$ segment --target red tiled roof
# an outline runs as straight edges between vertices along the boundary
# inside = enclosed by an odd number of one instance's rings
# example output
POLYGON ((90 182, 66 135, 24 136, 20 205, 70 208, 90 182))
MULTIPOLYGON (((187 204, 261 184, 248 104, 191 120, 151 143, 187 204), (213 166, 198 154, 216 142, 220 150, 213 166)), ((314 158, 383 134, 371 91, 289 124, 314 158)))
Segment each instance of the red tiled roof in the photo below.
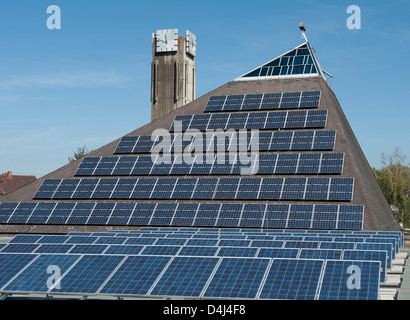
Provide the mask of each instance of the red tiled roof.
POLYGON ((36 180, 36 176, 24 175, 13 175, 9 170, 9 172, 2 174, 0 174, 0 196, 9 194, 22 187, 36 180))

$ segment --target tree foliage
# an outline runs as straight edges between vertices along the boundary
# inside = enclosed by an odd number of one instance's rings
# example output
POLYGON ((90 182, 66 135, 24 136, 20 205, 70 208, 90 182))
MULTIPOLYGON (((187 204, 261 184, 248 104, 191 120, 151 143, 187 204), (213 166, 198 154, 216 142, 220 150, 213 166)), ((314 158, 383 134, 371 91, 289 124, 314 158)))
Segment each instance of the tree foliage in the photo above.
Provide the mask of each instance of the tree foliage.
POLYGON ((409 199, 410 187, 410 164, 406 162, 406 156, 402 154, 397 147, 391 156, 388 157, 384 154, 382 154, 382 169, 377 169, 373 168, 373 171, 378 182, 389 204, 396 206, 399 209, 400 213, 397 218, 401 223, 402 221, 404 227, 410 226, 410 203, 409 199))
POLYGON ((77 152, 74 151, 74 153, 72 157, 68 157, 68 159, 70 163, 82 158, 88 154, 94 151, 95 150, 90 150, 86 149, 86 148, 85 144, 83 147, 79 147, 77 148, 77 152))

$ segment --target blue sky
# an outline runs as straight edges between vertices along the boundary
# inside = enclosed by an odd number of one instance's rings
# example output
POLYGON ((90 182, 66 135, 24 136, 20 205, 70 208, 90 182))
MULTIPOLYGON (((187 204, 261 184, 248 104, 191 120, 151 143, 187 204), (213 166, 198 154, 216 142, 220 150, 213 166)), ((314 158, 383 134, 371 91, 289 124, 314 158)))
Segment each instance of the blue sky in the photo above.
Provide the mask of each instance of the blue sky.
POLYGON ((241 1, 222 0, 216 1, 157 1, 35 0, 1 0, 0 8, 0 172, 11 171, 15 174, 32 174, 40 177, 66 164, 76 148, 86 145, 88 149, 96 149, 134 130, 150 121, 150 90, 151 36, 158 29, 178 28, 180 36, 190 29, 197 37, 197 98, 302 43, 298 23, 303 20, 307 28, 307 35, 323 68, 334 76, 330 83, 371 166, 380 167, 381 153, 389 155, 397 147, 410 159, 410 105, 408 101, 410 64, 408 57, 410 50, 410 1, 269 1, 265 0, 241 1), (361 8, 361 30, 349 30, 345 22, 350 15, 345 10, 353 3, 361 8), (61 10, 61 30, 49 30, 45 24, 49 15, 46 11, 49 5, 58 5, 61 10))

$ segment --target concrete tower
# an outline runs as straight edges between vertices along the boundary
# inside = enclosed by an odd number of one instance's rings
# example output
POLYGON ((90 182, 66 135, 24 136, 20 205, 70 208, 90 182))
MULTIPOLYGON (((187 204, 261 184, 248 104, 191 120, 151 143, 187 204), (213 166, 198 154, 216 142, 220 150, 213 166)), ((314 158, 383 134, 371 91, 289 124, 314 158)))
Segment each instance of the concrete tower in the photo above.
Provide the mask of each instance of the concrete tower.
POLYGON ((154 120, 194 100, 195 100, 195 92, 196 70, 195 62, 196 50, 196 36, 189 31, 186 32, 186 36, 178 36, 178 29, 169 29, 165 30, 157 30, 156 34, 153 34, 152 47, 153 56, 152 63, 151 90, 151 120, 154 120))

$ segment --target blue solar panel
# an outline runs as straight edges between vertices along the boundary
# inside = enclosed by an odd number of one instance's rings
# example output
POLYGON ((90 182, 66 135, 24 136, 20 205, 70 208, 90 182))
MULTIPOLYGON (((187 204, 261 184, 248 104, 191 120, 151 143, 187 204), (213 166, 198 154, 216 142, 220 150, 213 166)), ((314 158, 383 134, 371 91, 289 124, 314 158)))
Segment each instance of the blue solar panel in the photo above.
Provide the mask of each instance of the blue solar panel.
POLYGON ((273 258, 297 258, 298 255, 300 250, 295 248, 263 248, 263 247, 259 249, 258 257, 273 258))
POLYGON ((35 253, 67 253, 73 246, 74 245, 62 244, 43 244, 35 250, 35 253))
MULTIPOLYGON (((163 157, 169 159, 169 162, 160 164, 153 163, 150 156, 142 156, 138 158, 138 162, 135 168, 133 162, 130 163, 126 173, 122 168, 124 174, 131 175, 162 175, 177 174, 181 175, 196 174, 212 174, 210 175, 222 174, 226 175, 233 174, 240 174, 240 169, 245 166, 240 164, 240 158, 234 161, 233 157, 225 155, 218 155, 205 158, 203 157, 197 157, 188 164, 180 156, 176 157, 167 156, 163 157), (139 164, 141 161, 143 165, 139 164)), ((341 173, 343 169, 343 153, 334 153, 316 154, 280 154, 278 158, 276 154, 262 154, 258 155, 258 165, 254 170, 260 174, 284 174, 307 173, 311 174, 324 173, 341 173)), ((112 193, 112 198, 128 198, 134 185, 137 181, 134 179, 123 179, 119 180, 112 193)), ((297 133, 297 136, 293 138, 291 148, 296 150, 303 149, 310 149, 312 144, 313 132, 302 133, 307 136, 300 137, 301 133, 297 133)), ((270 132, 266 138, 264 149, 269 149, 272 133, 270 132)), ((114 171, 105 173, 99 172, 98 175, 120 175, 115 170, 114 171)), ((131 157, 116 157, 118 162, 122 161, 131 157)), ((51 206, 50 213, 53 208, 53 204, 42 204, 51 206)), ((97 175, 94 171, 87 175, 97 175)), ((192 194, 193 185, 189 190, 192 194)), ((224 145, 223 150, 228 150, 224 145)), ((77 197, 77 191, 73 195, 77 197)), ((291 133, 286 133, 288 134, 291 139, 291 133)), ((260 134, 266 134, 265 131, 260 134)))
POLYGON ((111 274, 124 258, 124 256, 108 255, 85 255, 62 277, 60 288, 55 287, 49 291, 55 293, 79 293, 84 294, 97 292, 98 288, 104 283, 110 274, 111 274))
POLYGON ((395 257, 395 254, 392 243, 356 243, 356 249, 359 250, 373 250, 378 251, 382 250, 387 252, 387 268, 391 268, 392 266, 392 261, 395 257))
POLYGON ((257 252, 258 248, 250 247, 220 247, 220 248, 217 255, 223 257, 255 257, 257 252))
POLYGON ((299 258, 310 259, 341 259, 343 251, 344 250, 338 249, 301 249, 300 252, 299 258))
POLYGON ((260 247, 277 248, 282 248, 284 244, 284 241, 278 240, 253 240, 251 244, 252 247, 260 247))
POLYGON ((91 236, 85 236, 87 235, 82 236, 70 235, 70 238, 64 243, 69 244, 69 243, 76 244, 93 244, 98 238, 99 237, 91 236))
POLYGON ((3 289, 3 291, 24 292, 47 292, 50 286, 59 284, 62 288, 67 284, 63 281, 58 283, 58 279, 52 282, 48 280, 52 272, 48 272, 50 266, 57 266, 60 273, 62 275, 78 260, 79 256, 75 255, 47 254, 37 256, 39 257, 35 260, 26 268, 3 289))
POLYGON ((289 240, 291 241, 285 241, 285 243, 284 247, 287 248, 318 248, 319 244, 319 242, 317 241, 295 241, 289 240))
POLYGON ((220 258, 202 257, 175 257, 150 293, 150 295, 169 296, 175 296, 198 297, 213 271, 220 258))
POLYGON ((67 221, 75 204, 76 203, 57 203, 50 215, 45 223, 50 224, 65 224, 67 221))
POLYGON ((14 211, 12 216, 8 219, 8 223, 26 223, 33 211, 37 205, 34 203, 20 203, 14 211))
POLYGON ((319 300, 378 300, 380 269, 380 262, 371 261, 353 261, 327 260, 319 295, 319 300))
POLYGON ((245 298, 250 299, 255 298, 265 273, 270 261, 269 259, 262 259, 255 258, 251 259, 241 258, 223 258, 211 280, 203 296, 206 298, 245 298))
POLYGON ((132 255, 136 255, 140 253, 144 247, 145 246, 129 245, 110 245, 104 253, 105 254, 115 254, 132 255))
POLYGON ((385 282, 386 280, 387 266, 387 251, 353 250, 344 250, 343 255, 343 260, 354 260, 379 261, 380 263, 380 282, 385 282))
POLYGON ((151 245, 155 243, 156 241, 156 239, 154 238, 128 238, 125 244, 130 245, 130 244, 141 245, 151 245))
MULTIPOLYGON (((327 110, 310 110, 308 111, 297 111, 275 112, 266 112, 244 113, 244 116, 247 120, 243 127, 240 128, 241 122, 228 122, 228 114, 199 114, 193 115, 191 120, 185 130, 199 130, 201 131, 219 129, 225 130, 232 129, 268 129, 291 128, 307 128, 311 127, 316 128, 321 127, 325 127, 327 118, 327 110), (234 126, 230 128, 230 123, 234 126)), ((169 131, 174 132, 176 122, 181 121, 181 116, 176 116, 172 125, 169 131)))
POLYGON ((353 242, 334 242, 322 241, 321 243, 320 241, 319 248, 322 249, 354 249, 355 247, 355 243, 353 242))
MULTIPOLYGON (((336 131, 287 131, 265 132, 259 132, 259 151, 296 150, 334 150, 336 131)), ((241 129, 245 129, 245 124, 247 121, 247 114, 238 113, 240 114, 231 114, 226 127, 237 130, 241 129)), ((286 112, 276 113, 268 113, 266 124, 269 127, 281 128, 285 125, 286 112)), ((141 136, 134 139, 143 138, 148 139, 151 145, 148 150, 143 147, 117 148, 116 153, 149 153, 153 145, 161 143, 160 141, 154 142, 151 141, 151 136, 141 136)), ((146 157, 139 159, 131 172, 132 175, 142 174, 146 174, 147 169, 152 167, 152 160, 146 157)), ((216 151, 215 140, 216 134, 213 139, 203 139, 202 136, 197 137, 192 133, 196 143, 200 142, 203 150, 212 150, 216 151)), ((171 146, 164 151, 165 153, 170 152, 180 146, 179 150, 185 150, 190 142, 179 142, 179 135, 171 135, 171 146)), ((47 186, 42 186, 36 196, 38 198, 48 198, 53 195, 54 191, 58 187, 58 183, 47 186)), ((248 147, 251 134, 249 131, 246 140, 239 139, 240 143, 245 143, 248 147)), ((228 144, 219 144, 219 147, 228 151, 228 144)), ((198 174, 206 174, 200 172, 199 170, 198 174)), ((223 136, 228 135, 225 132, 223 136)))
POLYGON ((12 254, 0 253, 0 275, 1 273, 0 282, 0 290, 20 271, 34 259, 38 256, 34 254, 12 254))
POLYGON ((216 111, 221 111, 223 108, 226 98, 226 96, 210 96, 208 100, 207 105, 205 111, 209 112, 216 111))
POLYGON ((146 246, 144 250, 141 253, 141 255, 176 255, 178 251, 179 251, 181 247, 179 246, 170 246, 172 245, 164 246, 155 245, 153 246, 146 246))
POLYGON ((122 237, 118 236, 114 237, 110 236, 103 236, 98 238, 95 242, 95 244, 123 244, 127 239, 126 237, 122 237))
POLYGON ((128 256, 125 260, 99 292, 102 294, 108 294, 139 295, 146 295, 151 287, 165 267, 171 258, 172 257, 156 256, 128 256))
POLYGON ((36 242, 44 236, 42 235, 22 234, 18 234, 9 241, 8 243, 34 243, 36 242))
POLYGON ((314 300, 316 296, 316 292, 318 287, 323 264, 323 260, 286 259, 274 259, 260 294, 260 299, 280 299, 285 300, 289 299, 296 300, 314 300))
POLYGON ((311 74, 316 75, 318 74, 317 66, 310 52, 310 47, 305 43, 289 52, 261 66, 242 76, 243 79, 249 78, 262 77, 270 77, 293 76, 298 76, 302 74, 307 75, 311 74))
POLYGON ((1 250, 2 253, 32 253, 41 245, 37 244, 15 244, 11 243, 9 244, 8 244, 4 247, 1 250))
POLYGON ((178 255, 185 256, 214 256, 218 250, 218 247, 206 246, 184 246, 178 254, 178 255))
MULTIPOLYGON (((220 96, 211 96, 208 101, 205 112, 250 110, 267 109, 277 109, 312 108, 318 107, 320 99, 320 91, 307 91, 305 92, 271 93, 259 94, 236 95, 220 96)), ((274 70, 269 70, 269 68, 263 68, 263 74, 271 73, 274 70)), ((274 71, 279 73, 279 69, 274 71)))
POLYGON ((77 244, 70 250, 70 254, 74 254, 72 253, 79 254, 102 254, 108 247, 108 245, 81 244, 77 244))
POLYGON ((218 242, 218 240, 216 239, 189 239, 186 245, 193 246, 216 246, 218 242))

